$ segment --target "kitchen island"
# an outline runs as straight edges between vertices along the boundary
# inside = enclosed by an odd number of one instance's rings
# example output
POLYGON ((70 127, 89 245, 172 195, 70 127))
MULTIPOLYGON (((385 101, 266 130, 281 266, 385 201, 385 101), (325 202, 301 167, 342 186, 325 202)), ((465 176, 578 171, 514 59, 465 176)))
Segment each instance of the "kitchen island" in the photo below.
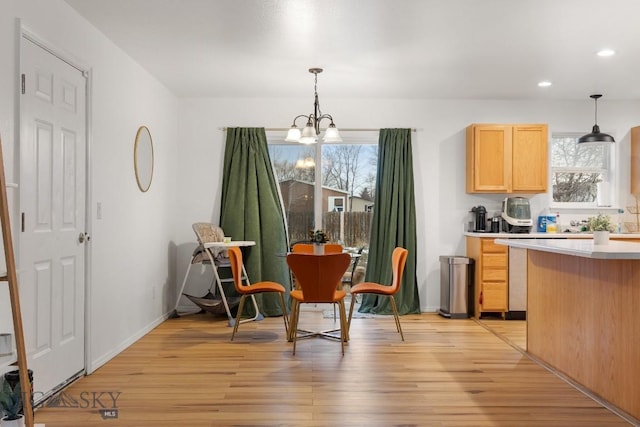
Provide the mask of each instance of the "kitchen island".
MULTIPOLYGON (((473 232, 469 231, 464 233, 466 241, 466 256, 475 260, 475 266, 473 270, 474 288, 472 299, 474 316, 480 319, 484 315, 493 316, 497 314, 506 319, 526 319, 526 249, 497 245, 493 242, 497 239, 535 239, 576 240, 593 241, 593 234, 584 232, 542 233, 538 232, 526 233, 507 233, 473 232)), ((611 240, 619 240, 640 242, 640 233, 611 233, 611 240)))
MULTIPOLYGON (((482 238, 491 238, 496 239, 500 238, 505 239, 593 239, 593 232, 568 232, 548 233, 542 232, 516 233, 498 232, 500 233, 484 232, 466 231, 463 236, 482 238)), ((640 233, 611 233, 610 236, 612 240, 623 240, 640 241, 640 233)))
POLYGON ((633 417, 640 420, 640 243, 612 240, 606 245, 594 245, 593 240, 555 239, 497 239, 495 243, 527 250, 527 352, 561 372, 633 417))

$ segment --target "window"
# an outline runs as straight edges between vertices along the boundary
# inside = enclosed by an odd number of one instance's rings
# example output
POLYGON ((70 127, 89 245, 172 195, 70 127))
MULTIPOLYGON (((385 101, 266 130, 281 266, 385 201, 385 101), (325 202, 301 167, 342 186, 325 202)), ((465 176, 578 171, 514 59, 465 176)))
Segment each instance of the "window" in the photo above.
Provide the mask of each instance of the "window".
POLYGON ((331 212, 331 211, 342 212, 344 211, 345 202, 345 198, 343 197, 329 196, 328 201, 328 211, 331 212))
POLYGON ((377 133, 366 135, 342 135, 344 143, 319 143, 312 145, 304 145, 284 142, 284 137, 280 135, 268 135, 270 157, 281 192, 289 234, 290 241, 294 242, 308 239, 308 231, 315 228, 324 228, 332 241, 338 241, 351 248, 368 247, 371 217, 376 204, 374 200, 377 165, 377 137, 377 133))
POLYGON ((613 144, 605 143, 577 144, 579 134, 553 134, 551 141, 551 163, 553 203, 557 206, 574 207, 586 207, 611 206, 613 201, 611 196, 615 193, 615 181, 612 168, 614 155, 613 144))

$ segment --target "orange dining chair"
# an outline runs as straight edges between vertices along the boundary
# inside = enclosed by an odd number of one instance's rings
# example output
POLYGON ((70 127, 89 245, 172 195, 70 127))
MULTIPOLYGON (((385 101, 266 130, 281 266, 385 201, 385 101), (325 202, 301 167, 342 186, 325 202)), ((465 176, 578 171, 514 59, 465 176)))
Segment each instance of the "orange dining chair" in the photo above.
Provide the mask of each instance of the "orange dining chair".
MULTIPOLYGON (((310 254, 314 253, 314 243, 297 243, 292 246, 292 252, 297 253, 305 253, 310 254)), ((327 254, 335 253, 339 253, 343 252, 343 245, 336 243, 324 243, 324 253, 327 254)))
POLYGON ((318 335, 329 338, 340 339, 342 347, 342 354, 344 354, 344 344, 348 339, 348 328, 344 302, 345 292, 336 288, 342 276, 351 263, 350 254, 343 253, 326 254, 322 256, 299 253, 292 253, 287 256, 287 262, 300 288, 289 292, 292 299, 291 318, 289 329, 289 336, 293 343, 293 354, 295 355, 300 307, 301 303, 331 303, 339 306, 340 318, 340 338, 326 334, 327 331, 309 334, 314 336, 318 335))
POLYGON ((399 290, 406 262, 408 251, 404 248, 396 247, 392 254, 392 269, 393 277, 392 284, 389 286, 371 282, 364 282, 356 285, 351 288, 351 301, 348 322, 348 327, 350 327, 355 302, 357 294, 368 294, 385 295, 390 298, 396 324, 397 331, 399 332, 403 342, 404 338, 402 331, 395 299, 395 295, 399 290))
POLYGON ((285 289, 281 284, 270 281, 264 281, 250 284, 243 273, 243 262, 242 253, 239 247, 232 247, 227 250, 231 266, 234 284, 236 290, 241 296, 235 321, 234 327, 231 338, 232 342, 237 331, 239 324, 246 296, 252 296, 259 293, 272 292, 277 292, 279 296, 285 328, 285 333, 288 337, 288 329, 286 308, 284 299, 285 289), (247 283, 242 283, 244 278, 247 283))
POLYGON ((313 244, 309 243, 294 243, 291 247, 291 252, 298 253, 313 253, 313 244))
MULTIPOLYGON (((292 252, 297 253, 314 254, 314 243, 304 243, 300 242, 302 243, 297 243, 292 246, 292 252)), ((343 252, 343 245, 336 243, 324 243, 324 254, 341 253, 343 252)), ((334 321, 336 320, 336 316, 335 305, 334 306, 334 321)), ((336 285, 339 286, 339 284, 336 285)))
POLYGON ((343 247, 341 244, 335 243, 326 243, 325 245, 324 243, 325 250, 325 254, 342 253, 343 251, 343 247))

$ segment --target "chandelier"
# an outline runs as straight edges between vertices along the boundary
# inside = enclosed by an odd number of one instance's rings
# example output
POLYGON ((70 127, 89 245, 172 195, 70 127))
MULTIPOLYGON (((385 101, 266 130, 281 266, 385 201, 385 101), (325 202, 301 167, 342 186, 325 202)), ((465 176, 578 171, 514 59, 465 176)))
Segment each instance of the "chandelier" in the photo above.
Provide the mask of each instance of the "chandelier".
POLYGON ((321 68, 310 68, 309 72, 315 75, 315 79, 314 90, 315 94, 314 105, 314 113, 307 115, 299 115, 294 118, 293 123, 287 134, 285 141, 290 142, 298 142, 304 144, 312 144, 317 143, 320 132, 320 122, 324 119, 329 119, 330 123, 324 134, 323 142, 342 142, 339 132, 334 123, 331 115, 327 114, 322 114, 319 103, 317 89, 317 76, 324 70, 321 68), (302 131, 296 126, 296 120, 304 116, 308 121, 302 131))

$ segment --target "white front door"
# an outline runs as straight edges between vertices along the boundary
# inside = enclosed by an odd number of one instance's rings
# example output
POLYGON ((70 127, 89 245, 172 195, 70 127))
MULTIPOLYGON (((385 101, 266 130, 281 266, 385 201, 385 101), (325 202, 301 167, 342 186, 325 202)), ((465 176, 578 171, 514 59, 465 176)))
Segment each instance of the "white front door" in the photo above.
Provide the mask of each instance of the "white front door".
POLYGON ((20 194, 21 226, 19 254, 19 272, 20 296, 29 369, 33 370, 35 399, 39 400, 85 369, 85 244, 78 237, 85 232, 86 166, 86 80, 83 73, 26 38, 21 38, 21 74, 23 78, 21 101, 20 174, 20 194))

